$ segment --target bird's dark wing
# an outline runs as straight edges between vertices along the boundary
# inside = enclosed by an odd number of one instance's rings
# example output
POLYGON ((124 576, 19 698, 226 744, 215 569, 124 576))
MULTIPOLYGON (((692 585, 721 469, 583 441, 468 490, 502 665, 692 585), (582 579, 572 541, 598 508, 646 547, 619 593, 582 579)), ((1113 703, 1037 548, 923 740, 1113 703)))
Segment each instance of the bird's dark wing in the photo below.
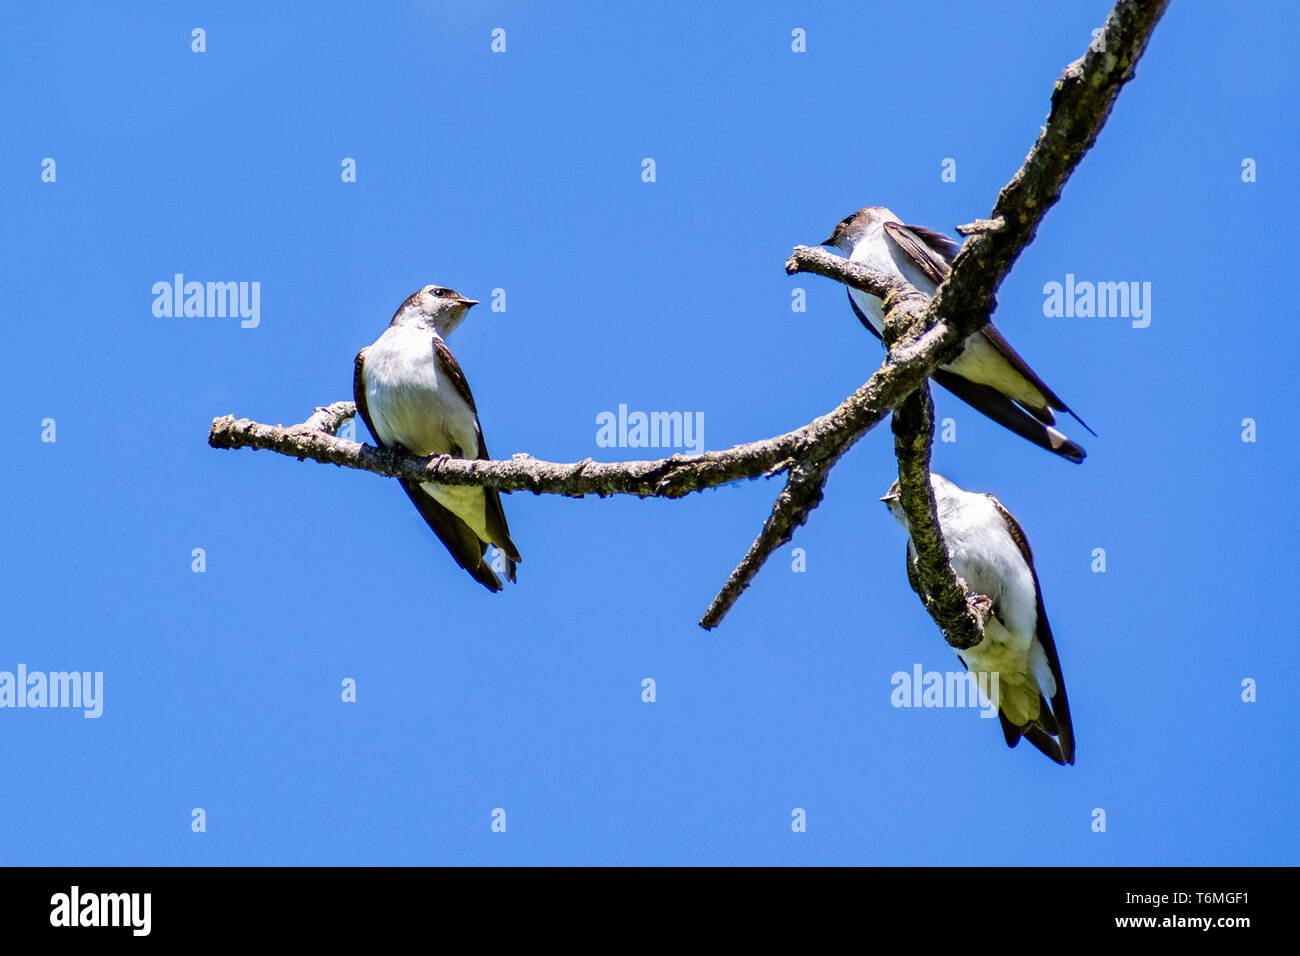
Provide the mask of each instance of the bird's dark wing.
POLYGON ((1051 700, 1051 715, 1055 721, 1058 739, 1054 740, 1044 729, 1031 726, 1024 731, 1026 737, 1048 756, 1057 759, 1043 744, 1050 742, 1054 747, 1059 743, 1058 762, 1074 764, 1074 737, 1064 679, 1050 626, 1046 615, 1031 549, 1026 536, 1017 521, 995 496, 987 495, 1000 514, 1008 531, 1017 545, 1034 579, 1037 607, 1036 638, 1043 647, 1056 687, 1056 692, 1051 700), (1045 741, 1036 740, 1035 729, 1045 741))
MULTIPOLYGON (((937 285, 947 277, 950 263, 958 249, 957 243, 941 233, 919 226, 907 226, 894 222, 885 222, 885 236, 926 276, 937 285)), ((1091 428, 1058 397, 1036 374, 1009 344, 991 322, 982 327, 981 333, 995 350, 1024 378, 1043 395, 1047 403, 1044 407, 1025 406, 1031 414, 1045 424, 1051 425, 1055 421, 1051 409, 1063 411, 1075 418, 1086 430, 1095 435, 1091 428)))
MULTIPOLYGON (((948 260, 908 227, 896 222, 888 221, 884 223, 885 236, 920 272, 936 285, 941 284, 950 270, 948 260)), ((937 235, 925 230, 932 235, 937 235)))
MULTIPOLYGON (((522 561, 517 548, 511 538, 503 506, 497 489, 485 489, 486 503, 486 521, 488 529, 496 538, 506 558, 506 577, 512 581, 516 580, 515 564, 522 561)), ((491 460, 480 427, 478 455, 478 459, 491 460)))
MULTIPOLYGON (((1075 463, 1083 462, 1087 452, 1080 446, 1035 418, 1002 393, 991 387, 971 381, 945 369, 935 369, 931 376, 934 381, 992 420, 1033 443, 1075 463)), ((862 325, 879 340, 880 335, 849 294, 848 299, 854 313, 862 325)))
POLYGON ((354 400, 357 410, 375 441, 380 443, 368 410, 366 398, 366 387, 364 375, 365 358, 369 348, 363 348, 357 355, 354 362, 354 400))
POLYGON ((488 547, 464 521, 439 503, 416 482, 401 478, 401 485, 426 522, 442 542, 456 562, 478 581, 490 590, 496 592, 501 591, 504 587, 488 563, 482 559, 488 547))
POLYGON ((960 245, 957 241, 942 233, 926 227, 908 224, 904 228, 912 233, 950 264, 960 249, 960 245))
POLYGON ((993 324, 989 322, 979 332, 988 342, 1012 367, 1021 376, 1043 395, 1047 403, 1045 407, 1024 406, 1036 418, 1049 426, 1056 421, 1051 409, 1062 411, 1070 415, 1091 434, 1096 434, 1081 418, 1068 407, 1060 397, 1046 385, 1017 353, 993 324))
POLYGON ((477 409, 468 382, 449 348, 441 338, 435 336, 432 340, 434 350, 439 363, 440 369, 466 403, 477 416, 477 409))
MULTIPOLYGON (((506 557, 506 577, 512 581, 516 580, 515 564, 521 560, 518 550, 511 539, 503 507, 497 489, 484 488, 486 503, 485 515, 488 528, 506 557)), ((433 345, 440 368, 461 396, 475 413, 478 444, 475 455, 479 459, 490 460, 481 425, 477 419, 477 409, 467 380, 450 350, 441 338, 434 336, 433 345)))
POLYGON ((945 369, 935 369, 931 377, 937 383, 995 422, 1037 445, 1075 463, 1081 463, 1086 457, 1085 449, 1056 430, 1043 423, 995 388, 972 381, 945 369))

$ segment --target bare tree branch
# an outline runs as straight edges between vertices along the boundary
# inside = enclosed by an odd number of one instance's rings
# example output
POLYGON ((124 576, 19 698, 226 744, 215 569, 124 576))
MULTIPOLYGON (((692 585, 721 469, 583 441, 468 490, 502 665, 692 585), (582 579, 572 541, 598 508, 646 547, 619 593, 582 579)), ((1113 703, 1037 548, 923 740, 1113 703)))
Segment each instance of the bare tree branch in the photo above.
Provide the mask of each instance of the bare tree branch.
POLYGON ((929 299, 909 284, 889 274, 869 269, 857 263, 850 262, 821 248, 800 245, 795 247, 786 264, 787 275, 802 272, 833 279, 847 286, 875 295, 883 300, 892 293, 901 295, 908 294, 919 296, 922 304, 928 305, 929 299))
MULTIPOLYGON (((1069 65, 1056 85, 1047 122, 1024 164, 1000 194, 991 216, 957 228, 969 238, 952 264, 952 269, 919 324, 890 311, 887 297, 885 338, 891 357, 901 347, 925 338, 941 327, 940 316, 947 317, 959 336, 983 326, 996 306, 996 290, 1023 248, 1031 242, 1046 211, 1057 202, 1065 182, 1098 136, 1121 89, 1131 76, 1169 0, 1119 0, 1084 57, 1069 65)), ((952 569, 939 525, 928 473, 933 436, 933 414, 928 385, 909 395, 895 410, 893 424, 900 479, 900 503, 908 517, 912 542, 917 554, 916 572, 926 596, 921 600, 951 646, 962 648, 980 643, 989 607, 987 597, 966 594, 964 584, 952 569)), ((847 278, 824 270, 798 247, 786 270, 814 272, 853 285, 847 278)), ((946 361, 952 351, 945 343, 933 350, 946 361)), ((855 285, 863 290, 879 295, 877 289, 855 285)))
MULTIPOLYGON (((291 426, 272 426, 226 416, 213 420, 208 441, 211 447, 269 449, 285 455, 373 472, 380 475, 453 485, 478 485, 502 490, 562 494, 571 496, 625 494, 671 498, 742 479, 788 471, 797 460, 828 468, 857 440, 879 422, 903 397, 923 382, 939 360, 933 353, 949 341, 936 333, 887 360, 869 380, 831 412, 782 435, 696 456, 679 455, 652 461, 551 463, 519 453, 507 461, 416 457, 339 438, 329 433, 356 410, 351 402, 339 402, 317 411, 310 421, 291 426)), ((909 300, 918 316, 925 301, 909 300)))
POLYGON ((787 483, 774 504, 772 513, 765 522, 761 532, 711 603, 699 623, 704 629, 711 629, 717 625, 751 582, 769 555, 790 540, 796 527, 805 523, 808 514, 820 503, 830 464, 808 465, 797 463, 790 468, 787 483))
POLYGON ((1040 134, 1022 166, 1001 191, 989 219, 970 224, 972 233, 953 263, 951 274, 937 291, 932 311, 966 327, 969 317, 990 316, 996 305, 995 291, 1022 250, 1031 242, 1045 213, 1057 202, 1067 179, 1096 140, 1122 87, 1130 78, 1169 0, 1119 0, 1083 57, 1067 66, 1054 88, 1050 113, 1040 134))
POLYGON ((674 498, 733 481, 789 472, 789 477, 758 537, 700 621, 705 628, 717 625, 772 552, 786 542, 820 500, 828 471, 853 444, 894 408, 900 484, 918 552, 918 570, 930 599, 926 606, 953 646, 971 646, 979 641, 983 623, 979 602, 968 600, 949 564, 935 515, 927 471, 933 426, 927 388, 916 393, 936 367, 955 357, 965 337, 985 325, 996 304, 996 290, 1104 124, 1119 91, 1129 78, 1169 0, 1119 0, 1086 56, 1068 66, 1056 85, 1046 125, 1023 165, 1000 194, 991 216, 958 229, 969 237, 932 301, 909 285, 813 247, 795 246, 785 270, 820 275, 880 297, 884 303, 888 354, 878 371, 833 411, 782 435, 696 456, 677 455, 656 461, 551 463, 519 453, 507 461, 425 459, 340 439, 333 432, 356 411, 350 401, 319 408, 307 422, 289 427, 264 425, 230 416, 213 420, 208 442, 216 448, 265 448, 284 454, 414 480, 573 496, 623 494, 674 498))
POLYGON ((933 408, 927 384, 910 394, 894 411, 892 423, 898 464, 900 505, 908 518, 910 538, 916 552, 915 573, 925 592, 922 603, 943 632, 948 643, 955 648, 973 647, 983 639, 983 628, 991 606, 987 597, 968 595, 964 583, 951 567, 949 553, 937 520, 937 510, 930 479, 930 462, 933 437, 933 408))
POLYGON ((339 428, 349 420, 355 417, 356 409, 354 402, 340 401, 324 407, 317 407, 314 414, 300 427, 309 433, 318 431, 332 436, 336 434, 339 428))

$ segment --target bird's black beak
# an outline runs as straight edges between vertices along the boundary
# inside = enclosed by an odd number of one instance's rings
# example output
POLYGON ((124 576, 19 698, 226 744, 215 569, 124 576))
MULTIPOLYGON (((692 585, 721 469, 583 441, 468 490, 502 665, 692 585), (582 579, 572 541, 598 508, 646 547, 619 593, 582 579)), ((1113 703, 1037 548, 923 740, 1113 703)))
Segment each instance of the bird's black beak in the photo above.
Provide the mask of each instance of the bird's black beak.
POLYGON ((460 297, 460 302, 468 308, 473 306, 479 304, 479 300, 474 300, 463 297, 460 297))
POLYGON ((822 240, 819 244, 821 246, 830 246, 834 247, 834 234, 826 239, 822 240))

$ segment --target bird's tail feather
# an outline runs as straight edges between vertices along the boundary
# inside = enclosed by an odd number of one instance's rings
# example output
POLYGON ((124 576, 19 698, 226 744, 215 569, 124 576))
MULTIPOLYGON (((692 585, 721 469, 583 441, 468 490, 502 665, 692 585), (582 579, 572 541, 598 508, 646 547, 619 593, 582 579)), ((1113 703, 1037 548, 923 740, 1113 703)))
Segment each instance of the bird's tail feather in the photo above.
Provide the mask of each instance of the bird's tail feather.
POLYGON ((1061 410, 1064 411, 1072 417, 1082 427, 1094 437, 1097 437, 1097 433, 1079 416, 1069 408, 1065 408, 1061 410))
POLYGON ((977 383, 944 369, 937 369, 932 376, 933 380, 992 420, 1033 443, 1071 462, 1080 463, 1086 458, 1086 451, 1057 430, 1041 422, 999 391, 991 387, 977 383))
POLYGON ((1016 747, 1022 736, 1026 739, 1037 749, 1056 763, 1062 765, 1073 764, 1074 760, 1072 741, 1068 735, 1061 734, 1059 722, 1048 706, 1047 702, 1040 695, 1040 710, 1038 718, 1020 727, 1012 721, 1000 710, 999 717, 1007 745, 1010 749, 1016 747))
MULTIPOLYGON (((440 504, 418 483, 402 479, 401 484, 408 495, 428 524, 445 546, 455 561, 480 583, 491 591, 500 592, 504 586, 484 557, 486 546, 466 523, 449 510, 440 504)), ((507 558, 508 578, 514 581, 514 562, 507 558)))

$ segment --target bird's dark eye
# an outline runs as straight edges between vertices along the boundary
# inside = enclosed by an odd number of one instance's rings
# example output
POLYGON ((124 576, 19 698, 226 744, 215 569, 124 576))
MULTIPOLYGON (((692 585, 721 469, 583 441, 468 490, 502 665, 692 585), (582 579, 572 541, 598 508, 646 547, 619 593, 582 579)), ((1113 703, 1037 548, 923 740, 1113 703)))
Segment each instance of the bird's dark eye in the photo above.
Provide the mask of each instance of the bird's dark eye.
POLYGON ((443 288, 434 288, 431 293, 435 296, 442 297, 447 294, 447 290, 443 288))

